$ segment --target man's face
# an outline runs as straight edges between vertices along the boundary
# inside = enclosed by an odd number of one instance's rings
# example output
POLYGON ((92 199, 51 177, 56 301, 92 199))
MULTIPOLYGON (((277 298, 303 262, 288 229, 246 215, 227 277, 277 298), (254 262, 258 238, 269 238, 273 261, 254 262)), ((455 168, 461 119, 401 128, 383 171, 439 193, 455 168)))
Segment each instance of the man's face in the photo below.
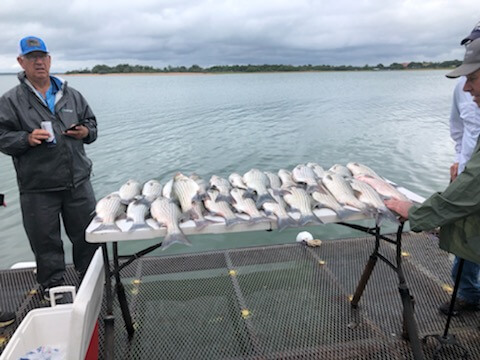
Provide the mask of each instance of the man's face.
POLYGON ((22 56, 18 56, 17 60, 26 73, 27 78, 31 81, 35 82, 44 80, 48 79, 51 62, 51 58, 49 54, 39 51, 35 51, 22 56))
POLYGON ((468 75, 467 74, 467 79, 465 84, 463 90, 470 93, 474 98, 474 100, 479 107, 480 107, 480 69, 468 75))

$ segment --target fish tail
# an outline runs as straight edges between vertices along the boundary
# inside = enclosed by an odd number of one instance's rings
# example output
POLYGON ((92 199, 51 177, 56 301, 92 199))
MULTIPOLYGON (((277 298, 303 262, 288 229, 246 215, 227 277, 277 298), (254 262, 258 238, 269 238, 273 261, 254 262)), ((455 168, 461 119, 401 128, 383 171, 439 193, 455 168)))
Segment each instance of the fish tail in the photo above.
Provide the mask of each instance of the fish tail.
POLYGON ((272 189, 272 191, 273 195, 277 196, 281 196, 285 195, 290 194, 290 191, 283 189, 272 189))
POLYGON ((307 225, 305 224, 312 223, 323 224, 323 222, 318 218, 314 215, 308 215, 306 216, 302 216, 299 220, 299 224, 302 226, 307 225))
POLYGON ((117 225, 113 223, 114 224, 101 224, 96 228, 91 231, 93 234, 93 232, 108 231, 112 231, 121 232, 121 230, 117 225))
POLYGON ((238 217, 234 217, 236 218, 231 218, 225 219, 226 225, 226 227, 230 227, 234 225, 239 224, 244 222, 244 220, 238 217))
POLYGON ((289 227, 298 227, 298 225, 297 221, 290 217, 279 217, 277 220, 277 226, 279 231, 281 231, 289 227))
POLYGON ((204 219, 197 219, 195 220, 194 220, 196 228, 199 230, 202 229, 207 226, 210 222, 208 220, 204 219))
POLYGON ((387 208, 386 210, 382 210, 377 213, 376 218, 376 222, 379 226, 380 225, 384 223, 384 221, 389 221, 397 225, 400 223, 396 216, 389 210, 387 208))
POLYGON ((243 195, 243 198, 247 198, 254 199, 256 194, 256 193, 251 190, 247 190, 243 195))
POLYGON ((151 226, 146 223, 134 223, 128 230, 128 232, 131 232, 141 230, 151 230, 152 228, 151 226))
POLYGON ((271 220, 271 219, 261 216, 257 216, 259 217, 251 217, 249 221, 250 224, 255 224, 265 222, 270 222, 271 220))
POLYGON ((171 245, 175 243, 178 243, 190 246, 192 245, 191 243, 184 234, 180 231, 180 232, 171 233, 166 235, 163 241, 161 246, 162 250, 166 249, 171 245))
POLYGON ((341 209, 335 211, 337 215, 338 218, 342 220, 350 216, 355 213, 357 213, 358 212, 353 210, 347 209, 342 207, 341 209))
POLYGON ((258 197, 256 203, 257 208, 261 209, 263 204, 267 202, 276 202, 275 200, 270 194, 266 193, 259 196, 258 197))
POLYGON ((230 204, 233 202, 233 199, 231 195, 227 195, 219 194, 218 195, 215 201, 217 202, 224 201, 230 204))

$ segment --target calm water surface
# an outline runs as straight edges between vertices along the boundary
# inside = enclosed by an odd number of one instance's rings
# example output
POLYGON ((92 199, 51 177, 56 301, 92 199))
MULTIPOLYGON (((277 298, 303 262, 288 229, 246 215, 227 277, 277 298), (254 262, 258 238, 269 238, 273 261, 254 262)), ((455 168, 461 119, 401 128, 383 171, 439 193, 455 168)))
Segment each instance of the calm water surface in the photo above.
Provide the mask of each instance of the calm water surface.
MULTIPOLYGON (((351 72, 162 76, 64 76, 70 85, 83 93, 97 116, 99 131, 98 141, 85 147, 94 164, 93 185, 98 199, 120 187, 126 180, 133 178, 143 182, 155 178, 165 183, 177 170, 186 173, 196 172, 207 180, 214 174, 226 177, 232 172, 244 173, 253 167, 274 172, 281 168, 291 169, 298 164, 313 161, 327 168, 337 163, 342 164, 352 161, 362 162, 384 176, 425 197, 446 187, 454 153, 448 125, 454 81, 445 78, 444 71, 397 71, 393 72, 351 72)), ((0 209, 0 268, 7 268, 16 262, 34 260, 22 225, 17 185, 11 158, 0 153, 0 191, 6 194, 7 208, 0 209)), ((298 229, 289 229, 283 232, 260 232, 225 235, 206 235, 191 237, 193 247, 174 245, 160 254, 165 254, 294 241, 298 229)), ((359 235, 336 224, 308 228, 317 238, 328 239, 359 235)), ((0 76, 0 94, 17 84, 16 76, 0 76)), ((121 252, 128 253, 154 242, 143 241, 120 244, 121 252)), ((69 240, 65 237, 67 262, 71 262, 69 240)))

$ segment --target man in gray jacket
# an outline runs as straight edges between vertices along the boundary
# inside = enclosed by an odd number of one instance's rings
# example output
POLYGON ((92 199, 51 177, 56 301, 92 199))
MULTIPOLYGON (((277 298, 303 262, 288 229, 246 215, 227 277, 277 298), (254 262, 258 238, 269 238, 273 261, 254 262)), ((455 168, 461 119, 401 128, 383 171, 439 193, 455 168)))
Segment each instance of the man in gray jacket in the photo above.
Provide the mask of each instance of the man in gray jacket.
POLYGON ((76 90, 67 86, 67 82, 50 74, 51 58, 44 41, 32 35, 20 40, 20 53, 17 59, 23 70, 18 76, 20 84, 5 93, 0 99, 0 151, 12 157, 17 176, 24 227, 37 262, 37 280, 42 287, 45 297, 49 297, 49 288, 64 283, 65 261, 60 229, 60 215, 66 232, 73 245, 73 261, 80 278, 84 275, 97 246, 85 242, 85 230, 92 218, 96 203, 90 180, 92 163, 85 153, 84 146, 96 140, 97 134, 97 125, 95 116, 83 96, 76 90))

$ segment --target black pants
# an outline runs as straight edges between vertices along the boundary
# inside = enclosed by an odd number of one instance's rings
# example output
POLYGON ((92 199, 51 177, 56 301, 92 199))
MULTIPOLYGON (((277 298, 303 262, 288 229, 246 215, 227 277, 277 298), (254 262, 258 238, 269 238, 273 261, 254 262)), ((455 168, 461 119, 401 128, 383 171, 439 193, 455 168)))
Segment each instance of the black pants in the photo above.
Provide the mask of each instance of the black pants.
POLYGON ((85 230, 93 217, 96 202, 90 181, 86 181, 74 189, 61 191, 33 193, 24 193, 20 195, 20 199, 24 226, 37 264, 37 281, 44 288, 55 286, 63 283, 65 270, 65 262, 63 244, 61 237, 60 220, 61 215, 66 233, 73 245, 73 261, 76 270, 83 276, 99 244, 90 244, 85 241, 85 230))

